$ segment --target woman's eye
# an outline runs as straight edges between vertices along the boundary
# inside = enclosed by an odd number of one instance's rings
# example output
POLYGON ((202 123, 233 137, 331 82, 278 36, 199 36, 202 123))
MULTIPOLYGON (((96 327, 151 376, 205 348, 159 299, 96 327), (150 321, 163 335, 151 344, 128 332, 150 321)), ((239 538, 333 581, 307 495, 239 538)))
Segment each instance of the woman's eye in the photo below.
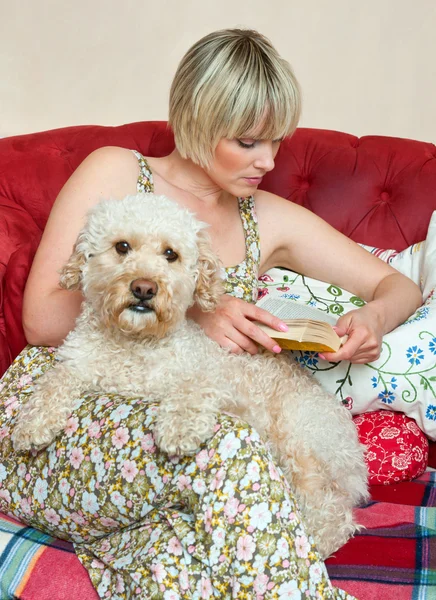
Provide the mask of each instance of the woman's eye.
POLYGON ((164 255, 168 262, 175 262, 179 257, 177 253, 170 248, 168 248, 164 250, 164 255))
POLYGON ((243 140, 239 139, 237 140, 239 145, 244 148, 253 148, 255 144, 255 142, 253 141, 243 140))
POLYGON ((124 255, 128 253, 131 249, 130 245, 125 241, 120 241, 115 244, 115 246, 116 252, 121 255, 124 255))

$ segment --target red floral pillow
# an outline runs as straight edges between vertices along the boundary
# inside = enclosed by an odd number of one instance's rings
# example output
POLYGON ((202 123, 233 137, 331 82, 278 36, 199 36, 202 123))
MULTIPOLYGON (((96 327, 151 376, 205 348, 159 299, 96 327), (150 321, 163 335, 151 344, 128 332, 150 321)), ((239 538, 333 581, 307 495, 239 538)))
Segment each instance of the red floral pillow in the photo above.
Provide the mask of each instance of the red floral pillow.
POLYGON ((385 410, 381 410, 362 414, 353 418, 360 440, 366 447, 366 459, 369 475, 369 484, 374 485, 396 483, 404 481, 409 481, 419 476, 425 471, 428 462, 429 446, 428 439, 419 428, 414 420, 401 413, 385 410))

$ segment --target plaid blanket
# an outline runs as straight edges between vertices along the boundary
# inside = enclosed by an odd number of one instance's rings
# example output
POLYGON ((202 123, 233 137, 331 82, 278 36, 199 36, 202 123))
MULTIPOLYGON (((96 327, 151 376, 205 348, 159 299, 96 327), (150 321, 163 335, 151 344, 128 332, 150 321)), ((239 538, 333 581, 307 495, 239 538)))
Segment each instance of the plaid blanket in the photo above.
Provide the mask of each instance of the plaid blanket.
POLYGON ((26 526, 0 513, 0 600, 14 599, 27 600, 97 600, 98 596, 93 587, 86 571, 77 558, 71 544, 54 538, 32 528, 26 526))
POLYGON ((436 598, 436 472, 427 472, 414 481, 385 486, 373 486, 371 490, 373 500, 368 506, 357 510, 357 519, 365 528, 333 557, 327 561, 328 570, 333 583, 362 600, 394 599, 399 600, 420 600, 436 598))
MULTIPOLYGON (((436 472, 425 474, 414 481, 395 485, 372 487, 372 503, 357 510, 357 519, 365 528, 333 557, 326 562, 333 583, 361 600, 426 600, 436 598, 436 472)), ((18 599, 25 600, 97 600, 98 596, 92 586, 87 573, 75 555, 71 544, 56 539, 23 525, 8 517, 0 514, 0 600, 18 599)))

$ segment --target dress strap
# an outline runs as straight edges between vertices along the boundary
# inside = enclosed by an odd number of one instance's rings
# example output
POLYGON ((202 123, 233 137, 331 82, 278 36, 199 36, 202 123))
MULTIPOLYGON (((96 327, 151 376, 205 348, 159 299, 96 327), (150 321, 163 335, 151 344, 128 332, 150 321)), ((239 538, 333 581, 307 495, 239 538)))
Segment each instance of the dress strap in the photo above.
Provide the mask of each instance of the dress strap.
POLYGON ((146 159, 142 154, 135 150, 132 151, 138 160, 140 171, 137 182, 137 191, 140 192, 150 193, 154 193, 154 186, 153 175, 151 170, 146 159))
POLYGON ((260 239, 257 215, 256 213, 254 197, 252 196, 245 198, 238 198, 240 214, 244 230, 246 250, 246 260, 252 262, 255 269, 257 272, 260 261, 260 239))
POLYGON ((260 260, 260 240, 259 231, 254 199, 252 196, 247 198, 238 198, 239 208, 240 215, 244 231, 246 252, 244 261, 235 266, 223 268, 223 275, 225 292, 248 302, 256 302, 258 295, 258 276, 260 260))

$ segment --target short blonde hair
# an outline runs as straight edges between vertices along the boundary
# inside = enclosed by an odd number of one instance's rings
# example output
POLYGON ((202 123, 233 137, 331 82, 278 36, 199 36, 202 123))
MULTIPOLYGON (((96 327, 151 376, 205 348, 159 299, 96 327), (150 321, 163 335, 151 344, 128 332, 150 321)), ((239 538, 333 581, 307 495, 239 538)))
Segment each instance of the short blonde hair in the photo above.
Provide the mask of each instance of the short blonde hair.
POLYGON ((181 155, 206 168, 210 165, 216 146, 221 138, 238 138, 255 131, 255 137, 261 139, 281 139, 294 132, 299 120, 301 105, 299 85, 288 62, 281 58, 268 39, 256 31, 240 29, 225 29, 210 34, 201 39, 189 49, 178 66, 170 91, 169 123, 174 133, 176 146, 181 155))

